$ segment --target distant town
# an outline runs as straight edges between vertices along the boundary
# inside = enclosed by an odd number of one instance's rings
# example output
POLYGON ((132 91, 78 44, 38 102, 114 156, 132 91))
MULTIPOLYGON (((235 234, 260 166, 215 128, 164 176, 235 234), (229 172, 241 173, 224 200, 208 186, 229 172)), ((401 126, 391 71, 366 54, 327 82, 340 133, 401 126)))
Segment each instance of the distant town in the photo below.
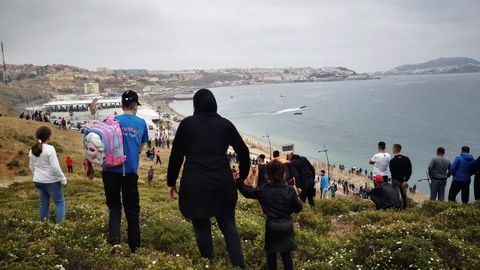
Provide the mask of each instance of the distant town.
POLYGON ((8 83, 22 87, 37 87, 50 92, 80 94, 117 93, 127 89, 131 89, 146 93, 152 92, 169 93, 181 93, 197 87, 209 87, 232 86, 271 83, 304 82, 371 79, 374 78, 367 74, 358 74, 354 71, 343 67, 303 68, 257 68, 243 69, 239 68, 206 70, 185 70, 177 71, 163 70, 151 71, 144 69, 118 69, 98 68, 94 71, 66 65, 55 65, 37 66, 29 64, 23 65, 6 65, 8 83))

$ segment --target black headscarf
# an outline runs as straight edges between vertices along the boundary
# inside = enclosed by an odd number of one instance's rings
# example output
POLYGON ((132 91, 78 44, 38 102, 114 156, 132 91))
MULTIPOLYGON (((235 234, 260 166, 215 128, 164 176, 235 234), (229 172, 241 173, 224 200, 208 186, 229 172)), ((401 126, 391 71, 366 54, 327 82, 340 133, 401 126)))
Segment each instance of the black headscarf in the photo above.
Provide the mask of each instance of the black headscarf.
POLYGON ((216 113, 217 111, 217 105, 216 100, 213 94, 210 90, 206 89, 199 89, 195 94, 193 98, 194 110, 194 114, 201 113, 216 113))

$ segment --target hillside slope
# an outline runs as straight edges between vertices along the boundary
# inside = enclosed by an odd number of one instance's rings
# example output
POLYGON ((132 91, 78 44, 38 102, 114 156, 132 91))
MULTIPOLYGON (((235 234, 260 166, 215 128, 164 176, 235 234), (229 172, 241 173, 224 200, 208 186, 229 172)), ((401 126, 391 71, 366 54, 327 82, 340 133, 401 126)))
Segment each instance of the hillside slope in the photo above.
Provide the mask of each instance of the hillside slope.
MULTIPOLYGON (((216 258, 212 263, 199 257, 191 224, 180 215, 177 200, 168 199, 165 180, 169 149, 162 149, 162 165, 155 165, 141 158, 139 187, 141 210, 142 247, 136 255, 130 255, 126 243, 126 227, 124 221, 122 227, 122 249, 114 255, 110 255, 110 247, 106 242, 108 212, 106 208, 102 182, 98 177, 92 180, 85 179, 78 167, 82 158, 81 147, 81 135, 71 131, 54 130, 53 139, 64 149, 59 155, 62 161, 66 153, 73 153, 76 174, 67 174, 70 183, 65 187, 66 221, 58 227, 51 222, 38 223, 38 195, 31 181, 31 176, 18 176, 18 172, 25 168, 25 157, 17 152, 28 150, 28 144, 10 138, 14 136, 29 136, 40 124, 12 118, 0 117, 1 152, 2 162, 15 159, 23 164, 2 173, 3 181, 10 179, 24 179, 0 190, 0 269, 230 269, 223 238, 215 222, 213 232, 216 258), (155 181, 151 187, 145 184, 147 168, 151 165, 156 167, 155 181)), ((412 204, 406 211, 375 211, 370 200, 336 198, 316 202, 316 208, 305 206, 302 212, 294 216, 298 248, 294 255, 295 269, 480 269, 480 203, 465 205, 443 202, 426 202, 421 206, 412 204)), ((239 197, 236 211, 236 218, 248 269, 264 269, 266 265, 264 250, 264 218, 258 202, 239 197)), ((54 214, 53 206, 50 211, 52 221, 54 214)))

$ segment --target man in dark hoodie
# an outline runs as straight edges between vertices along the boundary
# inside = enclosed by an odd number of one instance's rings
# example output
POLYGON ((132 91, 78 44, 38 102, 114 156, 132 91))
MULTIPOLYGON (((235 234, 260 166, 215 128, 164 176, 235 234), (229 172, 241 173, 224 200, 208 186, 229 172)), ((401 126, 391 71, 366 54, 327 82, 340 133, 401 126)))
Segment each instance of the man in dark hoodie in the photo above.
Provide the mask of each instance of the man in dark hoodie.
POLYGON ((299 176, 299 180, 297 184, 301 189, 302 191, 300 194, 300 198, 304 203, 308 199, 309 204, 312 208, 314 206, 315 188, 315 170, 311 163, 304 157, 294 154, 290 158, 290 163, 295 167, 298 172, 299 176))
POLYGON ((468 203, 469 199, 470 186, 471 180, 471 176, 473 172, 475 161, 474 157, 469 153, 471 149, 467 146, 463 146, 461 149, 461 155, 457 156, 451 166, 450 170, 453 177, 449 192, 448 199, 450 201, 455 201, 458 194, 461 190, 461 197, 464 204, 468 203))
POLYGON ((475 200, 479 200, 480 198, 480 155, 476 160, 474 168, 474 172, 473 172, 475 176, 474 181, 474 192, 475 200))
POLYGON ((217 104, 213 93, 207 89, 200 89, 193 97, 194 112, 192 116, 187 117, 181 121, 174 139, 168 167, 167 180, 169 195, 175 199, 177 191, 176 183, 183 163, 183 173, 181 179, 179 195, 179 207, 182 214, 192 222, 200 255, 205 258, 213 259, 212 223, 210 218, 215 217, 225 240, 228 253, 232 264, 243 269, 245 268, 240 239, 235 220, 235 210, 237 199, 237 188, 229 164, 229 160, 226 153, 230 145, 232 146, 239 159, 239 176, 242 181, 246 179, 249 173, 250 165, 249 151, 234 125, 228 120, 217 114, 217 104))

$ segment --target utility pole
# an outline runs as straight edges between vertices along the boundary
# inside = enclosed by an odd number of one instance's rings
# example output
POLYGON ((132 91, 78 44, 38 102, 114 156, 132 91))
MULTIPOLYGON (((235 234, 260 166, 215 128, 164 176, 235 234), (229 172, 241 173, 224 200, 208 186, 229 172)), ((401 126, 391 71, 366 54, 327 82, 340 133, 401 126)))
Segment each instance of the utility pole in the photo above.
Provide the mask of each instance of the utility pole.
POLYGON ((4 53, 4 49, 3 42, 0 43, 1 44, 1 48, 3 64, 3 79, 4 81, 6 87, 7 85, 7 80, 6 67, 4 53))
POLYGON ((267 131, 267 134, 264 136, 262 136, 262 138, 266 138, 265 137, 268 138, 269 145, 269 149, 270 161, 271 159, 272 151, 270 137, 267 131))
POLYGON ((328 150, 324 144, 324 149, 322 150, 317 151, 320 153, 324 152, 326 154, 327 162, 327 175, 330 180, 330 167, 328 155, 328 150))

